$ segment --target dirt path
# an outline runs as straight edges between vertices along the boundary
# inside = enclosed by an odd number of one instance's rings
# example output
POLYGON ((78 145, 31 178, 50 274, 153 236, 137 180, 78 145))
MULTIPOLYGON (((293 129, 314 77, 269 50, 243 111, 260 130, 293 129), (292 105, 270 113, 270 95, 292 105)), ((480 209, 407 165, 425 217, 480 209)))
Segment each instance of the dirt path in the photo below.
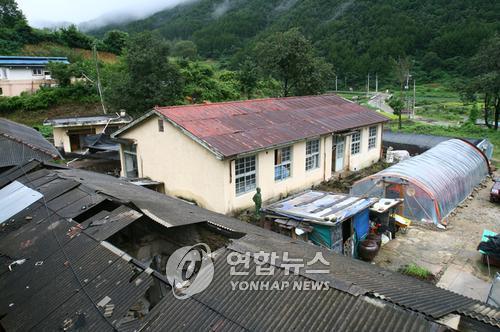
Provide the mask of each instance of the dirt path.
MULTIPOLYGON (((447 230, 440 230, 433 226, 415 225, 409 229, 407 234, 398 234, 397 238, 383 247, 375 260, 376 264, 395 271, 406 264, 414 263, 428 269, 441 281, 438 285, 478 299, 484 299, 484 297, 492 277, 497 270, 493 268, 489 273, 487 268, 481 261, 481 256, 476 249, 484 229, 500 232, 500 205, 489 202, 489 192, 493 183, 491 179, 487 179, 483 186, 473 194, 473 199, 468 199, 449 217, 447 230)), ((496 177, 500 175, 497 171, 496 177)))

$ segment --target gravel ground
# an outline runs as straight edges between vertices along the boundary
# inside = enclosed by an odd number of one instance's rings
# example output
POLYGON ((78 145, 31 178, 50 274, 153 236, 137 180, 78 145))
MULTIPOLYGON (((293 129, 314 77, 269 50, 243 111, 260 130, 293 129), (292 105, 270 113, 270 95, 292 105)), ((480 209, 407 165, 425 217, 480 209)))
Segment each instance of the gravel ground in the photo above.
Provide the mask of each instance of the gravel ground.
MULTIPOLYGON (((500 270, 494 269, 489 273, 487 268, 481 261, 481 256, 476 249, 480 241, 483 230, 487 229, 500 233, 500 204, 489 203, 489 193, 493 182, 489 177, 475 192, 472 199, 468 199, 448 218, 448 226, 446 230, 441 230, 432 225, 413 225, 406 234, 398 234, 395 239, 382 248, 375 260, 377 265, 396 271, 401 267, 412 262, 426 268, 434 274, 438 281, 449 266, 459 266, 463 270, 484 281, 490 281, 495 272, 500 270)), ((498 171, 495 176, 500 176, 498 171)))

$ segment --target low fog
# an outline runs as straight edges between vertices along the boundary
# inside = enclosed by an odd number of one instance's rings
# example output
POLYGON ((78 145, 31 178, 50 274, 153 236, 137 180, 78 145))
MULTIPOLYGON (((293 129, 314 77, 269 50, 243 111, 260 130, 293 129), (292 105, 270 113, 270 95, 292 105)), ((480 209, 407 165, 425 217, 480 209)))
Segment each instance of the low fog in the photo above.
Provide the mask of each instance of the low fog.
POLYGON ((76 24, 83 30, 88 30, 112 23, 118 23, 143 18, 148 16, 163 9, 170 8, 182 3, 187 3, 197 1, 195 0, 143 0, 139 1, 135 0, 57 0, 17 0, 18 5, 25 15, 32 26, 39 28, 55 28, 72 24, 76 24))

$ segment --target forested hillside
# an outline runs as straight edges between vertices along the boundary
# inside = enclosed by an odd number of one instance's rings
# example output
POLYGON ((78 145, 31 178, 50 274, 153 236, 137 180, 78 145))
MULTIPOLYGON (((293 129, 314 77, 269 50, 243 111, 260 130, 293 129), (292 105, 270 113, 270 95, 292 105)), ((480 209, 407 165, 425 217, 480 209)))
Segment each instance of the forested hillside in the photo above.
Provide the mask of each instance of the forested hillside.
POLYGON ((156 30, 167 39, 188 39, 195 42, 201 56, 213 58, 229 58, 234 64, 249 53, 255 42, 277 31, 284 31, 292 27, 299 27, 302 33, 313 42, 320 55, 333 64, 337 74, 350 80, 363 80, 368 72, 377 73, 382 77, 391 73, 393 65, 391 61, 403 56, 408 56, 415 61, 413 70, 424 73, 424 79, 431 80, 445 76, 467 76, 467 59, 478 51, 481 41, 493 35, 500 30, 500 2, 488 0, 339 0, 200 0, 160 12, 148 18, 119 26, 109 26, 93 33, 101 36, 105 31, 116 28, 130 32, 138 32, 146 30, 156 30))

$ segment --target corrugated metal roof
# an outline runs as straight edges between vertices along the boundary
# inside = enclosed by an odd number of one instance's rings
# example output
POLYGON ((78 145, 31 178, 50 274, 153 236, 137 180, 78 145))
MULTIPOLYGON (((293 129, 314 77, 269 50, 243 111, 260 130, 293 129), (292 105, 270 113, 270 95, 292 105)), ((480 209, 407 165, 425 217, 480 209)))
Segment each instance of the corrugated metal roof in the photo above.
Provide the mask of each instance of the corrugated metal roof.
POLYGON ((106 125, 109 121, 109 124, 125 124, 129 123, 133 120, 131 116, 127 115, 123 116, 124 117, 111 114, 109 115, 81 116, 64 117, 48 119, 44 121, 44 125, 49 125, 55 127, 85 126, 88 125, 106 125))
POLYGON ((215 152, 227 157, 273 146, 335 132, 344 131, 387 121, 387 118, 369 109, 335 95, 312 96, 263 99, 183 106, 159 107, 155 109, 157 113, 162 115, 175 124, 181 127, 195 137, 204 142, 215 152))
POLYGON ((364 296, 356 296, 331 288, 324 290, 307 292, 291 287, 285 287, 281 290, 241 290, 237 287, 233 290, 231 282, 248 283, 275 283, 287 282, 291 285, 311 281, 302 276, 291 274, 287 275, 280 268, 271 276, 256 275, 256 264, 252 261, 246 270, 248 275, 237 276, 231 275, 229 266, 225 260, 232 251, 228 250, 215 259, 215 273, 213 281, 205 291, 183 301, 176 300, 170 293, 151 313, 147 324, 142 328, 146 331, 206 330, 219 331, 387 331, 429 331, 438 328, 438 324, 431 322, 422 315, 407 311, 389 303, 364 296))
POLYGON ((37 157, 44 161, 54 159, 63 159, 56 148, 43 137, 41 133, 34 129, 24 125, 2 118, 0 118, 0 148, 2 152, 0 155, 0 167, 23 164, 29 160, 37 157))
POLYGON ((296 195, 289 198, 270 205, 264 208, 265 212, 273 213, 300 220, 309 221, 320 223, 331 223, 340 222, 368 208, 375 203, 378 199, 374 198, 364 198, 346 194, 315 191, 311 190, 296 195))
POLYGON ((68 64, 70 63, 67 57, 41 57, 19 56, 0 56, 0 66, 44 66, 51 62, 56 62, 68 64))
MULTIPOLYGON (((115 329, 170 330, 180 329, 203 330, 305 330, 352 330, 369 331, 392 330, 425 331, 440 327, 434 321, 452 313, 463 315, 500 328, 500 311, 487 305, 409 277, 335 254, 330 251, 274 233, 240 221, 205 210, 109 176, 71 169, 51 169, 36 167, 30 162, 24 171, 10 170, 0 176, 0 187, 15 180, 44 194, 48 205, 38 201, 17 214, 0 228, 0 254, 8 259, 0 265, 0 322, 5 330, 58 330, 66 326, 87 330, 110 330, 137 300, 143 296, 151 284, 164 281, 134 265, 125 255, 97 241, 111 235, 138 218, 146 218, 150 215, 172 228, 206 220, 246 234, 215 255, 215 277, 208 289, 187 300, 176 300, 170 291, 144 318, 119 326, 115 329), (282 258, 284 250, 294 257, 310 261, 319 250, 330 264, 330 274, 316 274, 284 275, 282 270, 271 276, 256 276, 254 268, 250 268, 251 275, 231 278, 226 258, 231 251, 255 253, 260 251, 275 252, 282 258), (277 292, 255 292, 231 291, 230 281, 330 281, 330 288, 324 291, 310 292, 289 290, 277 292), (107 323, 92 304, 100 301, 108 295, 116 307, 107 323), (12 273, 4 265, 17 258, 30 258, 27 262, 14 268, 12 273), (110 199, 115 202, 110 211, 94 207, 107 206, 110 199), (70 272, 69 264, 73 267, 78 279, 70 272), (80 220, 82 212, 87 214, 86 220, 80 220), (60 240, 63 251, 54 237, 60 240), (90 226, 95 222, 96 232, 90 226)), ((276 265, 279 269, 284 262, 278 260, 276 265)))

